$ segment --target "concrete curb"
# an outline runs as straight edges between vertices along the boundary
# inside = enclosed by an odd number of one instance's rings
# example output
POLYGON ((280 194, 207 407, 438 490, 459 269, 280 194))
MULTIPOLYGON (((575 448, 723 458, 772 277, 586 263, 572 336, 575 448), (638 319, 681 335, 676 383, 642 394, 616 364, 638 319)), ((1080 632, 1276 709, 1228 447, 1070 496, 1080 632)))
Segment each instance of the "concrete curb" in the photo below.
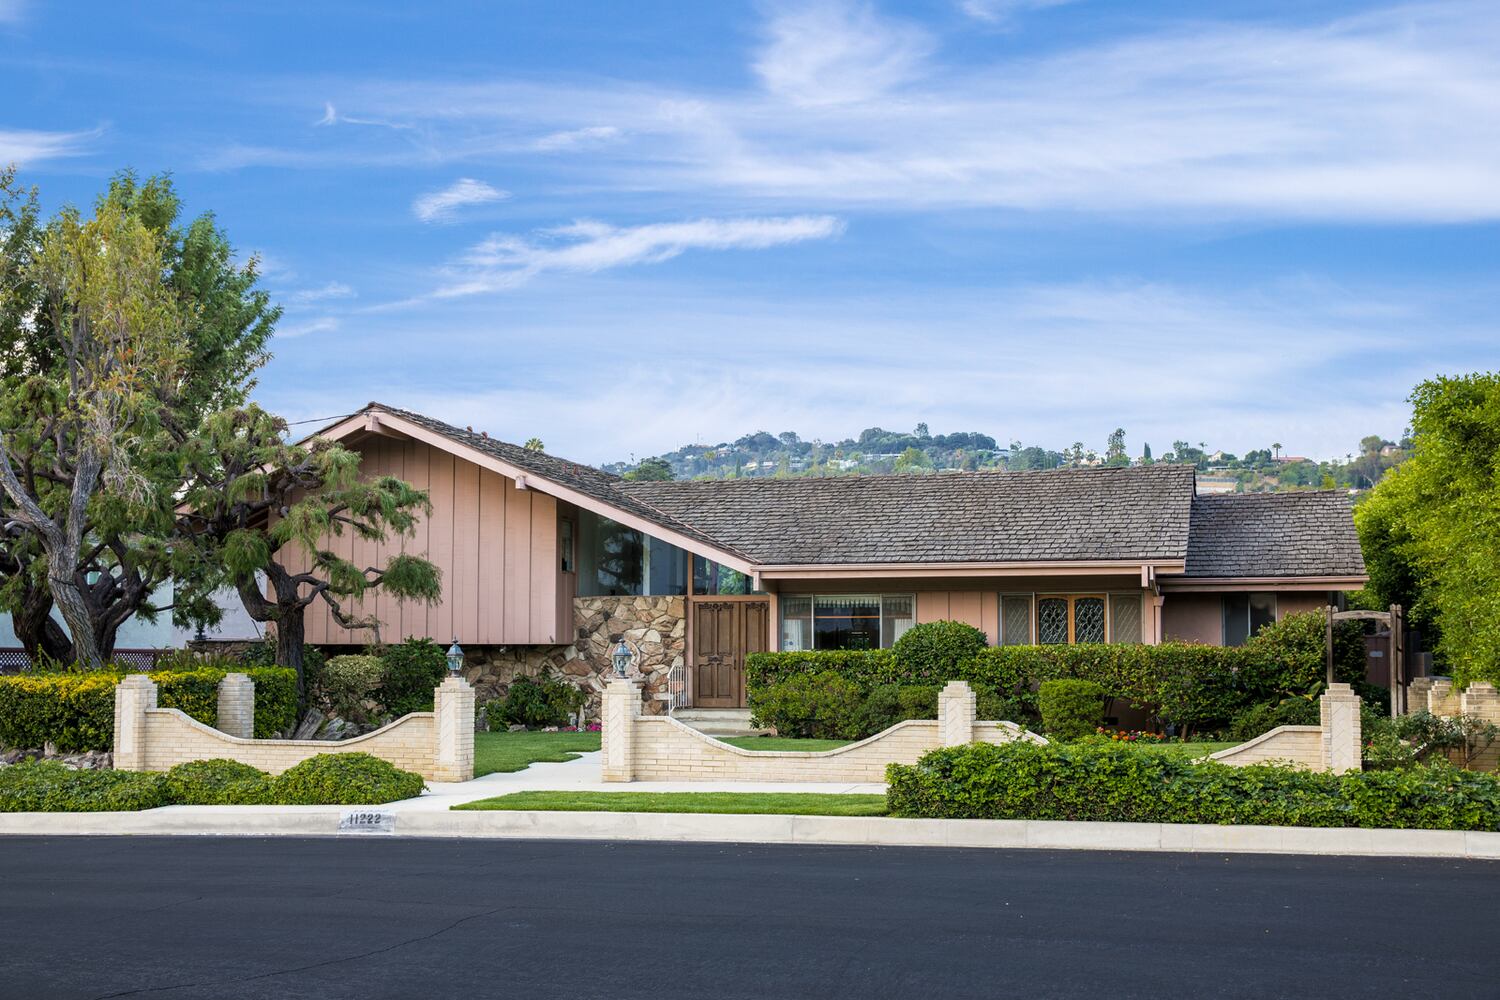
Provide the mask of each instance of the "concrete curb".
MULTIPOLYGON (((1500 860, 1500 832, 1383 830, 1040 821, 1007 821, 804 816, 523 811, 393 812, 394 836, 448 838, 541 839, 943 847, 1243 853, 1459 858, 1500 860)), ((379 807, 175 807, 128 813, 0 813, 0 835, 63 836, 77 835, 338 836, 341 817, 348 811, 379 812, 379 807)), ((373 833, 345 833, 349 836, 378 836, 373 833)))

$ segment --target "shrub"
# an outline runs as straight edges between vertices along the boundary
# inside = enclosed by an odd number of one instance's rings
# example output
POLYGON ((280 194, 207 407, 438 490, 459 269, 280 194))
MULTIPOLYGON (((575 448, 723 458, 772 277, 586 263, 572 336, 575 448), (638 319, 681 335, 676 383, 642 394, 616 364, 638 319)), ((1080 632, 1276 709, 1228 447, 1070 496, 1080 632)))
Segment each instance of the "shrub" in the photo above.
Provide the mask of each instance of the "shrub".
MULTIPOLYGON (((50 742, 65 753, 112 749, 115 687, 126 674, 117 671, 99 670, 82 672, 32 673, 0 677, 0 744, 21 748, 39 748, 50 742)), ((217 724, 217 686, 226 671, 212 666, 194 669, 154 672, 149 675, 158 686, 158 706, 178 709, 211 727, 217 724)), ((255 684, 255 737, 268 738, 292 726, 295 718, 295 673, 289 669, 272 667, 245 670, 255 684)))
POLYGON ((491 730, 499 730, 518 724, 530 727, 559 726, 567 723, 569 714, 579 712, 588 697, 578 686, 552 678, 536 679, 522 675, 513 680, 504 698, 491 701, 486 705, 487 721, 491 730))
POLYGON ((0 812, 63 812, 132 811, 170 804, 171 800, 164 775, 150 772, 141 773, 106 770, 74 770, 54 761, 29 761, 0 769, 0 812))
POLYGON ((379 656, 354 654, 334 656, 324 665, 315 697, 333 715, 354 723, 369 723, 372 712, 366 703, 374 698, 383 678, 384 666, 379 656))
POLYGON ((856 738, 860 731, 856 718, 866 700, 866 695, 857 683, 832 670, 814 675, 798 674, 782 682, 751 693, 750 704, 754 724, 760 727, 774 727, 781 736, 842 739, 856 738))
POLYGON ((426 785, 421 775, 399 769, 388 762, 364 753, 319 754, 294 766, 273 780, 272 791, 275 803, 307 805, 334 804, 379 804, 419 796, 426 785))
POLYGON ((887 770, 889 807, 893 815, 912 817, 1065 820, 1343 827, 1500 830, 1500 776, 1458 770, 1445 764, 1386 772, 1318 773, 1270 765, 1234 767, 1103 741, 1087 741, 1073 744, 978 744, 932 751, 913 766, 891 764, 887 770))
POLYGON ((748 654, 746 658, 746 680, 748 692, 753 696, 755 691, 798 675, 834 671, 867 689, 886 683, 915 682, 909 678, 904 678, 897 668, 891 649, 873 650, 828 650, 748 654))
POLYGON ((892 656, 904 680, 930 684, 942 682, 952 677, 962 664, 972 659, 988 645, 985 634, 975 626, 955 621, 937 621, 913 625, 893 643, 892 656))
MULTIPOLYGON (((276 643, 273 637, 268 636, 249 646, 238 658, 241 668, 268 667, 276 667, 276 643)), ((321 649, 311 645, 303 645, 303 670, 304 682, 307 690, 315 690, 321 679, 321 674, 327 658, 321 649)))
POLYGON ((1050 736, 1063 740, 1072 740, 1093 734, 1103 721, 1105 692, 1101 685, 1089 680, 1061 679, 1041 683, 1039 699, 1043 729, 1050 736))
POLYGON ((378 698, 388 713, 397 717, 416 712, 434 710, 434 689, 442 682, 447 671, 445 650, 429 639, 409 638, 399 645, 387 647, 380 653, 383 671, 378 698))
POLYGON ((1237 741, 1251 740, 1280 726, 1320 725, 1320 710, 1318 702, 1305 698, 1293 697, 1274 703, 1263 703, 1244 710, 1235 716, 1230 729, 1230 738, 1237 741))
POLYGON ((171 801, 177 804, 203 805, 269 804, 272 799, 272 780, 269 775, 247 764, 227 759, 212 759, 178 764, 165 773, 166 785, 171 801))

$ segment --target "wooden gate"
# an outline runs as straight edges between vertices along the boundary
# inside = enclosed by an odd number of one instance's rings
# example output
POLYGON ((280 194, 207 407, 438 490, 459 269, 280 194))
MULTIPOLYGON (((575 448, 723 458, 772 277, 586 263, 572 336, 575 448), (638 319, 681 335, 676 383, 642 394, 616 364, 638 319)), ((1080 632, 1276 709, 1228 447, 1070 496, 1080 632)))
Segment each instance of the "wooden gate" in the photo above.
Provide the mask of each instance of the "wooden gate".
POLYGON ((696 601, 692 601, 692 626, 693 706, 709 708, 747 708, 744 668, 746 654, 766 650, 769 606, 767 601, 696 601))

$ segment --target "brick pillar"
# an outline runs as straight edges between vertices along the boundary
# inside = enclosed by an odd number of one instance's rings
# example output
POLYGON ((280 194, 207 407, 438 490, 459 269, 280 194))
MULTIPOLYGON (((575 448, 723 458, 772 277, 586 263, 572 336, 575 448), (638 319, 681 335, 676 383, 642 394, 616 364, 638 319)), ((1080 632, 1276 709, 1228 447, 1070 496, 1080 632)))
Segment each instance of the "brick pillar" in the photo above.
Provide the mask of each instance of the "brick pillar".
POLYGON ((435 764, 433 770, 433 780, 448 782, 472 781, 474 774, 475 742, 475 694, 473 688, 461 677, 449 676, 435 690, 435 764))
POLYGON ((228 673, 221 681, 218 688, 217 728, 227 735, 248 739, 254 738, 254 683, 245 673, 228 673))
POLYGON ((1487 722, 1500 725, 1500 692, 1490 682, 1473 682, 1463 693, 1460 700, 1462 714, 1480 718, 1487 722))
POLYGON ((973 742, 977 700, 974 691, 966 682, 955 680, 950 682, 940 691, 938 709, 938 729, 944 746, 963 746, 973 742))
POLYGON ((1360 700, 1348 684, 1336 683, 1331 685, 1320 699, 1320 720, 1322 732, 1322 756, 1326 769, 1336 774, 1360 770, 1362 766, 1360 700))
POLYGON ((641 711, 640 682, 632 679, 615 677, 607 682, 602 701, 602 781, 630 782, 634 780, 633 767, 634 740, 636 723, 641 711))
POLYGON ((1449 678, 1432 678, 1432 683, 1428 695, 1428 709, 1431 714, 1442 717, 1453 717, 1460 713, 1459 695, 1453 690, 1453 681, 1449 678))
POLYGON ((132 673, 122 679, 115 689, 115 701, 113 765, 116 770, 146 771, 146 710, 157 708, 157 686, 146 674, 132 673))
POLYGON ((1433 685, 1433 681, 1431 677, 1424 676, 1413 679, 1409 684, 1407 689, 1406 710, 1408 714, 1429 709, 1429 693, 1433 685))

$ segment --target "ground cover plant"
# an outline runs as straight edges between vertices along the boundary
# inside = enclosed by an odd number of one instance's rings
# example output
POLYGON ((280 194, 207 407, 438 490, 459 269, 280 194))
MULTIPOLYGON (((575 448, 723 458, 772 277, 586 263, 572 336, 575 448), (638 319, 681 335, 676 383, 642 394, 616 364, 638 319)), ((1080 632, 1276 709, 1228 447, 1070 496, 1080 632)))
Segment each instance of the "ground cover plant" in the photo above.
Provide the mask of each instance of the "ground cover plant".
POLYGON ((54 761, 30 761, 0 768, 0 812, 61 812, 134 811, 168 805, 380 804, 421 795, 425 779, 365 753, 320 754, 274 777, 242 763, 221 759, 183 763, 166 772, 131 772, 108 770, 74 770, 54 761))
POLYGON ((474 811, 528 810, 612 812, 759 814, 778 814, 836 816, 881 816, 887 813, 886 798, 880 795, 803 793, 684 792, 680 793, 524 791, 452 806, 453 810, 474 811))
POLYGON ((1177 754, 1100 741, 1039 746, 1031 743, 977 744, 931 751, 913 766, 890 764, 887 773, 890 814, 907 817, 1064 820, 1331 827, 1500 830, 1500 776, 1461 770, 1444 763, 1382 771, 1366 771, 1337 775, 1272 765, 1237 767, 1192 760, 1177 754))
POLYGON ((739 748, 754 751, 784 751, 821 752, 849 745, 854 741, 838 739, 799 738, 775 736, 750 736, 746 737, 718 737, 720 741, 739 748))

